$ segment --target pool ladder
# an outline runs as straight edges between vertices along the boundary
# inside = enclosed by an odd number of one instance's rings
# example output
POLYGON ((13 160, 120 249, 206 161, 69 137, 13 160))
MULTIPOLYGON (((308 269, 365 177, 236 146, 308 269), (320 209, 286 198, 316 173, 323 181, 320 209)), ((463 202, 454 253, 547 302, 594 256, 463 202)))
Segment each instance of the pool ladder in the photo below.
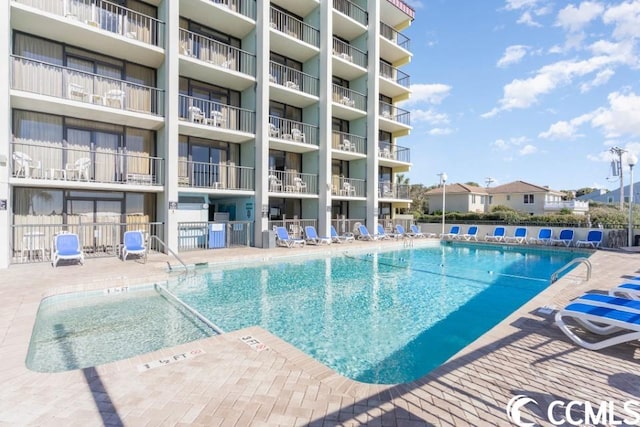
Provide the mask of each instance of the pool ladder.
POLYGON ((585 264, 587 268, 587 272, 586 281, 589 281, 591 277, 592 265, 588 259, 584 257, 579 257, 572 260, 552 274, 550 278, 550 282, 551 284, 555 283, 558 279, 559 274, 575 264, 581 264, 579 263, 585 264))
MULTIPOLYGON (((155 235, 151 235, 149 240, 155 240, 161 244, 166 250, 178 260, 183 267, 185 272, 185 276, 188 271, 188 269, 186 263, 171 249, 167 246, 165 242, 155 235)), ((171 264, 167 261, 168 267, 171 272, 172 269, 171 264)))

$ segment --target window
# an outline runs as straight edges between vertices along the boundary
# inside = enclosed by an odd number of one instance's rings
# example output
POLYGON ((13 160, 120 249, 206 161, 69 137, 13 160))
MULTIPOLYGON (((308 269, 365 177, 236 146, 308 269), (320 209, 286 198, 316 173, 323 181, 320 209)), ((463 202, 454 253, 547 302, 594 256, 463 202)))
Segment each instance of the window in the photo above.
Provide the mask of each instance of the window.
POLYGON ((509 201, 511 200, 511 196, 510 195, 506 195, 506 200, 509 201))
POLYGON ((476 203, 476 196, 477 195, 473 194, 471 196, 471 203, 474 204, 476 203))
POLYGON ((533 204, 534 202, 534 195, 532 194, 525 194, 524 197, 524 204, 533 204))

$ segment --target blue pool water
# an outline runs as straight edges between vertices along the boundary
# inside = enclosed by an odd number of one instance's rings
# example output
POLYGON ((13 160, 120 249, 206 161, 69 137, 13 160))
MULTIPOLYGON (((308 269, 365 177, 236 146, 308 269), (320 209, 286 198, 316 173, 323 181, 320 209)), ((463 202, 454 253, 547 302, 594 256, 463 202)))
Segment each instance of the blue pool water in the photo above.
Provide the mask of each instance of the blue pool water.
POLYGON ((254 325, 260 325, 345 376, 368 383, 402 383, 421 377, 456 353, 549 285, 550 275, 570 260, 585 253, 520 248, 503 250, 495 246, 455 244, 429 248, 296 261, 260 267, 211 271, 173 289, 178 296, 227 332, 254 325))
MULTIPOLYGON (((572 259, 587 253, 489 245, 455 243, 435 247, 375 253, 355 253, 317 259, 304 259, 245 267, 213 269, 170 285, 170 290, 224 330, 231 331, 254 325, 260 325, 345 376, 368 383, 400 383, 419 378, 446 360, 549 285, 549 276, 572 259)), ((210 336, 211 330, 148 285, 115 295, 96 292, 51 297, 41 302, 29 349, 27 365, 32 370, 51 372, 94 366, 210 336)))

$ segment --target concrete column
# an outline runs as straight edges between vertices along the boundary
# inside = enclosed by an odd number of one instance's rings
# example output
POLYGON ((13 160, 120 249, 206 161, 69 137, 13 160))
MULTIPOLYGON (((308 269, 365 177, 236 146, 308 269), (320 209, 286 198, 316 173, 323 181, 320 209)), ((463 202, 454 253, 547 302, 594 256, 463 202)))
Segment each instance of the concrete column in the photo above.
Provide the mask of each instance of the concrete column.
POLYGON ((332 101, 332 60, 333 34, 329 29, 333 28, 332 22, 333 10, 333 3, 327 1, 320 4, 320 54, 319 71, 320 87, 319 92, 320 96, 319 113, 319 151, 318 155, 319 163, 318 175, 319 191, 318 216, 318 233, 322 236, 329 236, 331 221, 331 206, 332 202, 331 189, 331 159, 332 125, 331 105, 332 101))
POLYGON ((379 128, 378 124, 379 110, 379 83, 378 78, 380 70, 379 36, 380 32, 380 1, 368 2, 368 72, 367 109, 368 113, 367 132, 367 169, 366 173, 367 185, 367 197, 366 220, 370 232, 375 232, 378 221, 378 151, 378 132, 379 128))
POLYGON ((12 141, 10 97, 10 60, 9 56, 11 51, 10 6, 11 2, 7 1, 0 6, 0 28, 5 29, 0 32, 0 57, 5 59, 0 61, 0 93, 4 94, 0 99, 0 145, 0 269, 8 268, 11 258, 10 250, 12 238, 12 197, 9 182, 11 163, 11 151, 10 142, 12 141))

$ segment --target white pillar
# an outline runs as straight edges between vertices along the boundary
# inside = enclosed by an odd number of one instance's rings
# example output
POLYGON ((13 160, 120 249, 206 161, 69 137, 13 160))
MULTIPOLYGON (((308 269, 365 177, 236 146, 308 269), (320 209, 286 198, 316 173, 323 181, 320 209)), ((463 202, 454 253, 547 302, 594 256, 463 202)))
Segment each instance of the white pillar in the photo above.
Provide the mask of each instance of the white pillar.
POLYGON ((0 98, 0 137, 3 142, 0 145, 0 269, 8 267, 11 259, 10 249, 12 238, 12 197, 9 182, 11 159, 11 149, 9 143, 12 139, 11 123, 10 92, 10 60, 9 56, 11 51, 10 6, 11 1, 6 1, 0 7, 0 30, 0 51, 0 57, 5 59, 0 61, 0 93, 5 95, 0 98))

